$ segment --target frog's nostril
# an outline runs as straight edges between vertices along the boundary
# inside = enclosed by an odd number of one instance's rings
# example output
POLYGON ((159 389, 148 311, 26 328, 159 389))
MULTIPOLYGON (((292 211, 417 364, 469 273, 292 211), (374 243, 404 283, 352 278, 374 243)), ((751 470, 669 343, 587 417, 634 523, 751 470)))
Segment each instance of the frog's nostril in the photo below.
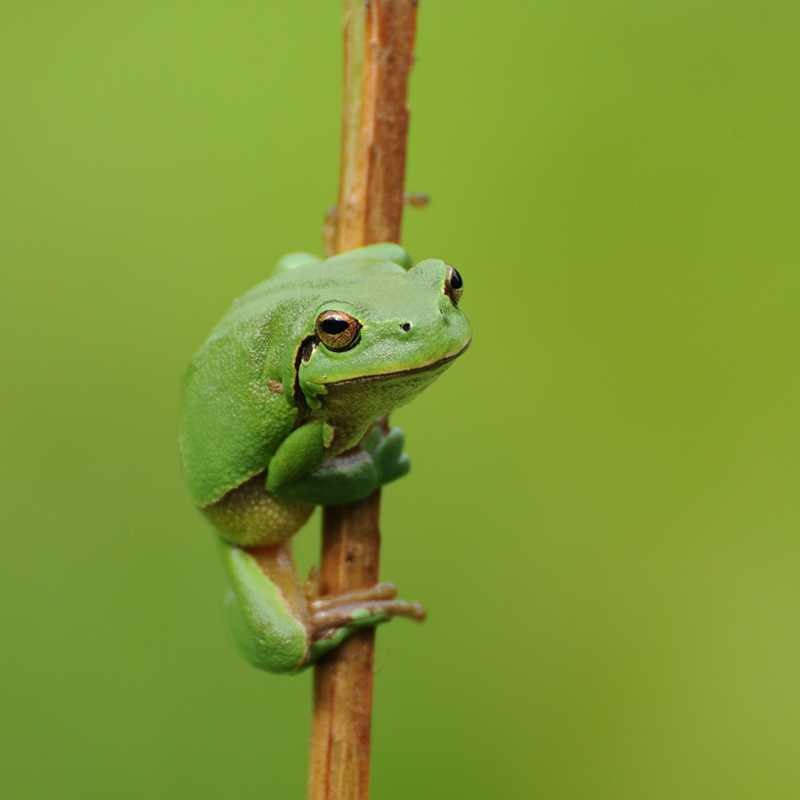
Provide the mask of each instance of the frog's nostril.
POLYGON ((409 322, 405 322, 400 325, 401 329, 406 332, 410 331, 413 325, 409 322))

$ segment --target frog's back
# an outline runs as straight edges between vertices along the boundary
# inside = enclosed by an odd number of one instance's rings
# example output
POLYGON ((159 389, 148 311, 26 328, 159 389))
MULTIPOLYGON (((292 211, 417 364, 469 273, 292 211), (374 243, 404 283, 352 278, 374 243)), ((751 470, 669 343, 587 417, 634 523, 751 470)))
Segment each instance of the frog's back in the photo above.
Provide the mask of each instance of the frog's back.
POLYGON ((287 308, 296 293, 290 287, 272 286, 276 279, 269 279, 237 300, 195 354, 186 369, 182 382, 180 443, 191 492, 197 504, 204 507, 266 468, 275 449, 292 428, 297 412, 292 396, 292 386, 283 386, 281 367, 286 344, 279 318, 292 310, 287 308))

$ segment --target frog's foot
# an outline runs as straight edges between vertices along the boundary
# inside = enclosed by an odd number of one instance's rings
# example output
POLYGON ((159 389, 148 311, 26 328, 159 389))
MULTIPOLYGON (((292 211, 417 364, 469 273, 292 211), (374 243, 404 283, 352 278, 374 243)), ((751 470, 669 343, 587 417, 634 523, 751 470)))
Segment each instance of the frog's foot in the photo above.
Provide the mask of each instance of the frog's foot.
MULTIPOLYGON (((287 454, 286 460, 289 466, 285 468, 281 463, 276 468, 276 461, 289 440, 315 423, 310 423, 296 430, 284 442, 270 464, 266 479, 267 493, 283 498, 298 500, 305 504, 326 505, 343 505, 363 499, 384 485, 405 475, 410 469, 409 456, 403 452, 404 436, 400 429, 394 428, 385 433, 379 425, 374 425, 359 445, 324 461, 308 475, 286 479, 290 468, 294 469, 287 454)), ((291 455, 291 447, 285 451, 291 455)))
POLYGON ((392 583, 382 583, 373 587, 340 594, 319 597, 308 603, 311 616, 312 637, 315 643, 323 646, 333 639, 339 641, 359 627, 372 626, 388 620, 395 616, 403 616, 422 622, 428 614, 421 605, 396 599, 397 591, 392 583))

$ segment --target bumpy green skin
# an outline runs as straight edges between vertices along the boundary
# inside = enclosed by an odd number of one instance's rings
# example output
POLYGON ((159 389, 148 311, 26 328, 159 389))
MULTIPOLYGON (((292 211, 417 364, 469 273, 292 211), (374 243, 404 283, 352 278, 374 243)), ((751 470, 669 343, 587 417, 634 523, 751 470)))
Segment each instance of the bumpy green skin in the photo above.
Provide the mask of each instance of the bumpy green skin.
POLYGON ((294 254, 281 259, 273 277, 239 297, 189 363, 182 382, 181 447, 192 497, 218 530, 222 559, 234 589, 227 603, 228 622, 249 661, 272 672, 296 672, 359 626, 384 621, 386 614, 354 613, 351 624, 313 643, 306 611, 283 583, 279 586, 245 548, 280 544, 299 530, 316 504, 341 504, 356 501, 409 471, 408 457, 402 453, 403 437, 398 429, 383 433, 374 420, 409 401, 432 382, 469 344, 471 333, 467 319, 444 290, 448 267, 440 260, 428 260, 412 266, 407 254, 396 244, 373 245, 323 261, 306 254, 294 254), (357 345, 343 351, 328 349, 314 332, 318 316, 329 309, 347 313, 362 325, 357 345))

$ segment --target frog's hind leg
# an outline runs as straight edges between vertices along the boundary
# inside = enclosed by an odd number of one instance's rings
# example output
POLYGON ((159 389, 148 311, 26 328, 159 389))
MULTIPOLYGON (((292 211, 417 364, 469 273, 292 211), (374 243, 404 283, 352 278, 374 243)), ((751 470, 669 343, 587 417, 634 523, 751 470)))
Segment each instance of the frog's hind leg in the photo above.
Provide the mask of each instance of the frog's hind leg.
POLYGON ((249 548, 243 548, 219 539, 220 553, 232 587, 226 601, 226 615, 228 626, 240 650, 254 666, 272 672, 287 673, 297 671, 308 662, 310 654, 309 613, 304 589, 298 580, 289 540, 271 545, 249 548))
POLYGON ((319 597, 312 582, 308 590, 299 580, 292 554, 291 537, 307 520, 315 507, 311 504, 274 496, 265 490, 262 473, 247 481, 204 510, 220 534, 219 550, 233 590, 225 601, 228 625, 239 648, 253 665, 268 671, 282 673, 296 672, 335 646, 361 627, 373 626, 398 615, 422 621, 426 614, 420 605, 397 600, 395 586, 386 583, 366 589, 319 597))
POLYGON ((306 523, 314 508, 312 504, 273 496, 264 489, 264 473, 259 473, 202 510, 218 531, 220 553, 233 590, 226 599, 226 616, 229 629, 242 652, 254 666, 273 672, 293 672, 307 663, 310 654, 309 613, 304 588, 298 579, 291 549, 291 537, 306 523))

